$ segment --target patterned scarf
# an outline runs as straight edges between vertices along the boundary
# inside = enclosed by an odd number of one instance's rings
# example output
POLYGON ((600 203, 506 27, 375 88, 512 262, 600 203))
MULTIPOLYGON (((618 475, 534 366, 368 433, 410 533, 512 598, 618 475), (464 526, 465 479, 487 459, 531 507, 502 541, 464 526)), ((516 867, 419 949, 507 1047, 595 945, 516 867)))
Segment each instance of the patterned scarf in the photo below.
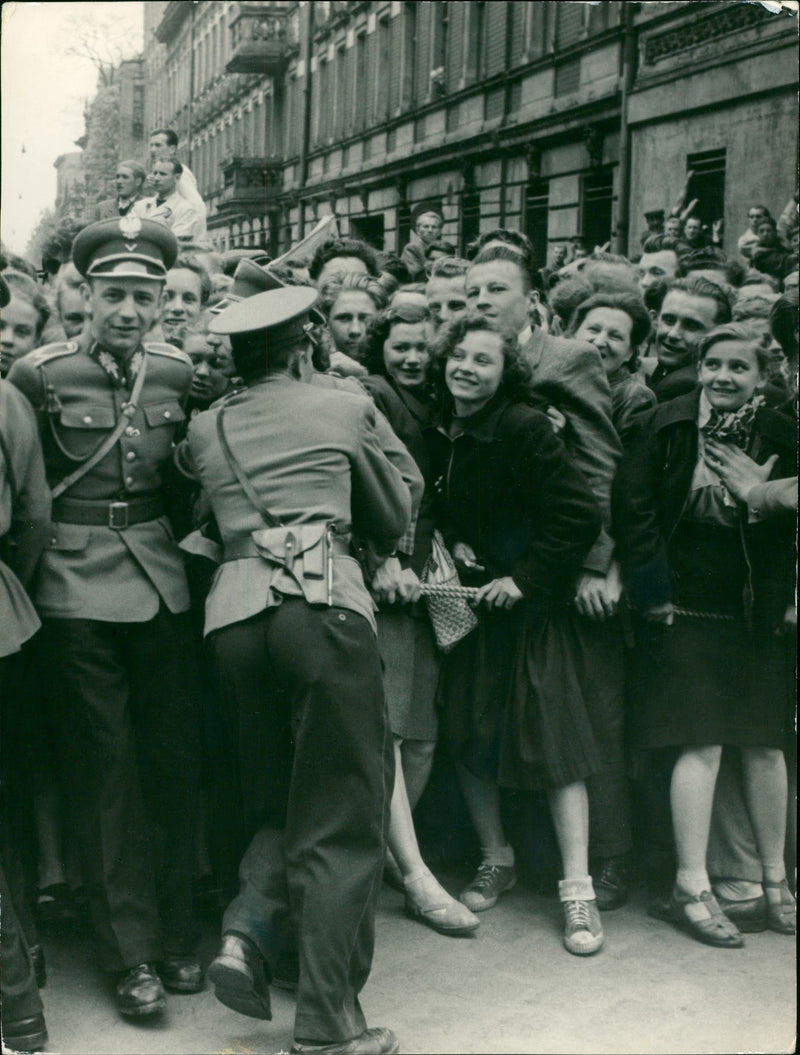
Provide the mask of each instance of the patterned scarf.
POLYGON ((136 351, 130 359, 124 360, 117 359, 95 342, 89 352, 89 356, 99 364, 117 388, 132 388, 136 377, 143 361, 144 353, 141 348, 136 351))
POLYGON ((702 428, 703 435, 718 442, 733 444, 745 452, 749 445, 755 417, 758 410, 765 402, 764 395, 757 395, 752 398, 736 411, 724 412, 712 407, 709 419, 702 428))

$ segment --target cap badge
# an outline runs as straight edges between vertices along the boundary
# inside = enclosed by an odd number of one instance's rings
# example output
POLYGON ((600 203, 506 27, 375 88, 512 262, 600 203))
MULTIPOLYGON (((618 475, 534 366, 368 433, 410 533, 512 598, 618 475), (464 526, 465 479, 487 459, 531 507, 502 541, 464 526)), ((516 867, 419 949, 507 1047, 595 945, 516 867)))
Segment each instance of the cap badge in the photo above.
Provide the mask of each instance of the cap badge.
POLYGON ((137 238, 141 231, 142 224, 140 218, 133 215, 129 214, 120 218, 119 223, 119 228, 122 235, 126 238, 134 240, 137 238))

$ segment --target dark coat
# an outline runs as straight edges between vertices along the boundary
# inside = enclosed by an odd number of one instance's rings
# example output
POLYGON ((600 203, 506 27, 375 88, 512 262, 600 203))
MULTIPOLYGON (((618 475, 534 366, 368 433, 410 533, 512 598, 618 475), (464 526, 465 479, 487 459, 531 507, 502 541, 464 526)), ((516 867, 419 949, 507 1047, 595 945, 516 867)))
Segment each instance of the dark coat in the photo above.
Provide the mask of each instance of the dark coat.
POLYGON ((653 391, 659 403, 665 403, 679 396, 696 391, 699 383, 697 367, 693 362, 669 371, 658 365, 648 381, 649 386, 653 391))
MULTIPOLYGON (((645 610, 672 600, 670 541, 687 502, 698 455, 699 431, 697 424, 700 394, 699 389, 654 408, 644 420, 636 441, 624 456, 612 489, 613 528, 629 598, 635 608, 645 610)), ((794 522, 790 515, 749 524, 745 506, 740 510, 741 537, 750 572, 749 581, 754 627, 770 632, 782 623, 784 613, 793 596, 794 566, 794 522)), ((774 479, 792 476, 796 473, 796 424, 793 417, 774 407, 763 406, 758 410, 748 454, 761 465, 774 453, 779 456, 770 476, 774 479)), ((702 577, 704 568, 698 566, 697 575, 702 577)))
POLYGON ((436 477, 435 512, 439 526, 450 545, 460 540, 472 546, 489 579, 510 575, 530 603, 546 609, 553 601, 570 599, 575 579, 601 528, 601 513, 586 480, 572 464, 564 445, 554 434, 547 416, 526 404, 511 403, 500 394, 470 419, 469 431, 451 440, 443 429, 427 430, 436 477))

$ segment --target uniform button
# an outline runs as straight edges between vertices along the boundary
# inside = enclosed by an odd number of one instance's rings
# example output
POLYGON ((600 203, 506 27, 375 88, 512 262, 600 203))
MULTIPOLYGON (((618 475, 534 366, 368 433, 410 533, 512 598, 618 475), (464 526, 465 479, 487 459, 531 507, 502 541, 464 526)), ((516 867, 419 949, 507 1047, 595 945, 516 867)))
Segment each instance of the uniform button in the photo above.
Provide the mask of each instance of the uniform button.
POLYGON ((131 486, 134 482, 134 478, 131 476, 127 476, 125 480, 126 485, 131 486))
POLYGON ((163 412, 165 419, 170 419, 171 417, 171 413, 168 409, 163 412))
POLYGON ((83 423, 87 425, 92 423, 92 417, 88 415, 87 415, 83 417, 83 423))
POLYGON ((126 458, 128 461, 132 461, 136 459, 136 453, 133 451, 128 451, 126 454, 126 458))
POLYGON ((130 436, 135 436, 137 433, 137 429, 130 425, 125 428, 125 435, 130 436))
POLYGON ((339 621, 346 621, 346 615, 342 613, 341 612, 338 616, 339 621))

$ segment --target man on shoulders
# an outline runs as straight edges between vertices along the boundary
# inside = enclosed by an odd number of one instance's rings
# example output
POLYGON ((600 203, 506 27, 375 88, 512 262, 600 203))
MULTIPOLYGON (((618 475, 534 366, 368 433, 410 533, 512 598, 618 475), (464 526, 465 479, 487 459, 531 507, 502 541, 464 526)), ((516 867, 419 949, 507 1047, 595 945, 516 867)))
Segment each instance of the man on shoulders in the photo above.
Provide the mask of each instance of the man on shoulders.
MULTIPOLYGON (((149 144, 149 155, 152 162, 165 159, 178 160, 178 134, 171 129, 162 128, 154 130, 150 135, 149 144)), ((192 204, 197 208, 204 207, 204 203, 197 186, 196 178, 186 164, 182 164, 182 170, 177 185, 177 191, 188 203, 192 204)))
POLYGON ((144 200, 143 189, 147 174, 143 166, 135 160, 121 161, 117 167, 115 179, 116 198, 101 202, 97 207, 97 220, 127 215, 131 213, 142 216, 144 211, 143 204, 144 200))
POLYGON ((186 242, 198 242, 206 237, 206 219, 205 206, 188 201, 177 192, 177 183, 183 171, 181 163, 174 159, 163 159, 154 161, 151 172, 151 181, 156 189, 156 195, 144 201, 142 213, 147 219, 159 222, 168 226, 177 239, 186 242))

